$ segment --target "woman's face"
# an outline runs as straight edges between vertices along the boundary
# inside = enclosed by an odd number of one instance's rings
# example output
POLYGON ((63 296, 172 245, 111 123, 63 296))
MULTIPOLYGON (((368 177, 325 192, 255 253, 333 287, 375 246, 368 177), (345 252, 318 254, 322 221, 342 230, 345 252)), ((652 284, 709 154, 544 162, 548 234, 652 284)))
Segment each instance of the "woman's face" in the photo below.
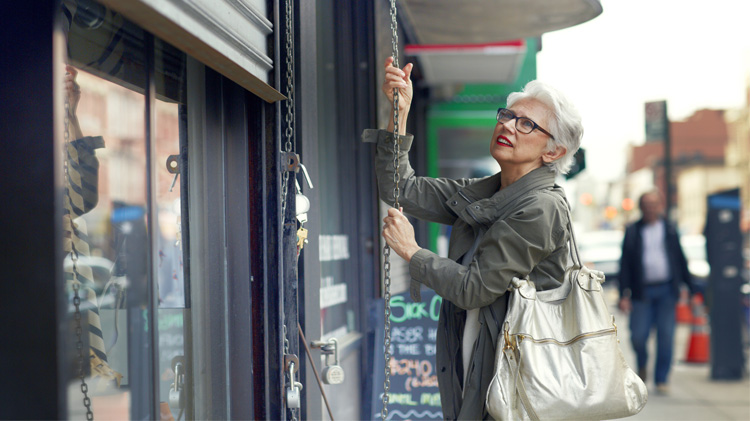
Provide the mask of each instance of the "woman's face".
MULTIPOLYGON (((502 171, 520 171, 525 173, 542 166, 544 162, 550 162, 560 157, 556 152, 547 152, 547 143, 550 137, 537 129, 527 134, 521 133, 516 130, 516 119, 503 123, 497 123, 495 127, 490 148, 491 156, 500 164, 502 171)), ((519 117, 526 117, 532 120, 544 129, 549 130, 548 115, 552 113, 547 106, 535 99, 525 99, 517 101, 510 109, 519 117)))

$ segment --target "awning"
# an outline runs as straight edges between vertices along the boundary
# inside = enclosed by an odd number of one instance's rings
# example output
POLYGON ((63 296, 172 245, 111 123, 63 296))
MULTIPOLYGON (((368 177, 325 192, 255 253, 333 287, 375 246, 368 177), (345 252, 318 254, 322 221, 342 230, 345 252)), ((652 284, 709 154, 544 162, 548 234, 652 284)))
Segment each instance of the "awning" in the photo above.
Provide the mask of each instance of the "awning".
POLYGON ((419 44, 477 44, 488 43, 540 36, 545 33, 570 27, 590 20, 602 13, 602 7, 599 0, 470 0, 466 1, 446 0, 399 0, 398 5, 399 11, 419 44))
POLYGON ((273 63, 268 51, 267 36, 273 32, 273 24, 266 19, 265 2, 261 0, 245 1, 203 0, 199 1, 173 0, 96 0, 106 6, 120 13, 138 25, 200 61, 268 102, 275 102, 286 98, 269 84, 269 73, 273 68, 273 63))
POLYGON ((522 40, 516 40, 506 42, 481 44, 431 45, 406 45, 404 51, 407 56, 417 56, 420 60, 420 67, 427 82, 432 84, 453 83, 511 83, 516 80, 526 53, 526 43, 522 40))
POLYGON ((425 75, 425 82, 432 84, 455 82, 471 82, 504 83, 515 80, 524 54, 514 40, 537 37, 545 33, 570 27, 591 20, 603 12, 599 0, 472 0, 459 2, 455 0, 399 0, 398 11, 405 32, 414 45, 409 46, 406 54, 419 56, 421 68, 425 75))

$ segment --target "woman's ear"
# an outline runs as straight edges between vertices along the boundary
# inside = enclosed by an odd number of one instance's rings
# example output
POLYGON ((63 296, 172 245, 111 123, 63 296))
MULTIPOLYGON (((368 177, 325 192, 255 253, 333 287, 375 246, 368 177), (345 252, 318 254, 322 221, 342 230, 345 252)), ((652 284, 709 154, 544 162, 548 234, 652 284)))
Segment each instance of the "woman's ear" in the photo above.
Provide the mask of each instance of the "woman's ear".
POLYGON ((565 147, 557 145, 554 151, 547 151, 543 153, 542 158, 544 163, 550 163, 562 157, 566 154, 567 150, 565 147))

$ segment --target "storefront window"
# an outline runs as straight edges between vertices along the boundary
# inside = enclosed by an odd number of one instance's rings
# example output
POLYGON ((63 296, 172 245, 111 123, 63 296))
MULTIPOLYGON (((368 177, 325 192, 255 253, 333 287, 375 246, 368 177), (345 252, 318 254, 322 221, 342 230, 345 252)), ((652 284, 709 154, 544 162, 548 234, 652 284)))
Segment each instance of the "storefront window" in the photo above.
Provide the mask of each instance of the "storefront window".
POLYGON ((185 107, 185 54, 153 38, 137 26, 95 2, 63 2, 61 17, 66 43, 64 74, 57 75, 64 81, 64 104, 65 112, 63 158, 65 175, 62 211, 64 266, 68 304, 66 348, 69 353, 68 418, 75 419, 87 417, 89 410, 95 419, 151 419, 156 404, 177 418, 181 409, 176 402, 169 408, 169 389, 175 378, 174 368, 185 353, 183 314, 187 307, 182 234, 186 228, 182 221, 181 147, 187 144, 181 122, 185 107), (149 103, 150 86, 154 86, 155 101, 149 103))
POLYGON ((184 414, 190 398, 186 391, 188 386, 185 333, 189 326, 185 322, 188 309, 188 285, 185 281, 185 259, 187 247, 183 236, 187 229, 183 213, 187 200, 184 188, 187 184, 185 158, 187 146, 186 58, 184 53, 157 39, 155 43, 155 87, 153 168, 154 208, 156 226, 154 244, 154 271, 158 294, 157 326, 158 338, 158 363, 156 375, 158 379, 158 400, 162 414, 169 410, 176 419, 185 419, 184 414), (170 401, 170 390, 181 390, 173 395, 170 401))
MULTIPOLYGON (((318 150, 320 172, 318 184, 321 208, 321 231, 319 239, 320 277, 320 299, 322 334, 324 339, 335 337, 340 340, 350 333, 358 331, 359 314, 358 307, 359 300, 356 245, 359 240, 356 236, 358 219, 357 210, 357 179, 351 176, 352 150, 340 147, 352 139, 341 139, 338 129, 336 99, 340 94, 337 87, 334 31, 322 30, 318 32, 318 62, 322 65, 318 73, 318 90, 330 94, 318 96, 319 133, 317 138, 327 140, 318 142, 318 150)), ((334 5, 329 1, 320 1, 318 5, 318 28, 333 28, 334 5)))

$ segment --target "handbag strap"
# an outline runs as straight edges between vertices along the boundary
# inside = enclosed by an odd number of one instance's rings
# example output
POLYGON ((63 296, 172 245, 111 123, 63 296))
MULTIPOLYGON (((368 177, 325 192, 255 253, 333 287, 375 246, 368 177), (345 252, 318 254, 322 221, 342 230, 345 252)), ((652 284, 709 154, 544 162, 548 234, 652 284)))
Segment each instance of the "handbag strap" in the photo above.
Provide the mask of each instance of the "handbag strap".
MULTIPOLYGON (((514 350, 509 347, 505 347, 502 351, 506 359, 507 359, 511 374, 511 377, 514 390, 517 390, 518 386, 519 374, 519 364, 517 360, 514 355, 514 350)), ((517 408, 518 394, 513 392, 511 399, 511 407, 514 411, 517 408)))
POLYGON ((533 408, 531 402, 527 393, 526 394, 525 386, 522 379, 519 374, 517 381, 518 394, 525 409, 529 417, 533 421, 541 421, 539 417, 533 408))
POLYGON ((566 196, 562 195, 565 202, 568 216, 568 228, 571 236, 569 242, 570 242, 571 250, 570 252, 573 259, 574 266, 578 268, 582 268, 583 266, 580 256, 578 247, 575 239, 575 235, 574 230, 572 224, 572 216, 571 207, 566 196))
POLYGON ((512 400, 511 407, 515 410, 518 404, 518 400, 520 399, 523 406, 532 421, 541 421, 533 408, 522 379, 520 375, 520 368, 521 360, 514 355, 514 349, 510 347, 505 347, 502 351, 508 362, 511 372, 511 377, 513 382, 515 394, 514 392, 510 399, 512 400))

